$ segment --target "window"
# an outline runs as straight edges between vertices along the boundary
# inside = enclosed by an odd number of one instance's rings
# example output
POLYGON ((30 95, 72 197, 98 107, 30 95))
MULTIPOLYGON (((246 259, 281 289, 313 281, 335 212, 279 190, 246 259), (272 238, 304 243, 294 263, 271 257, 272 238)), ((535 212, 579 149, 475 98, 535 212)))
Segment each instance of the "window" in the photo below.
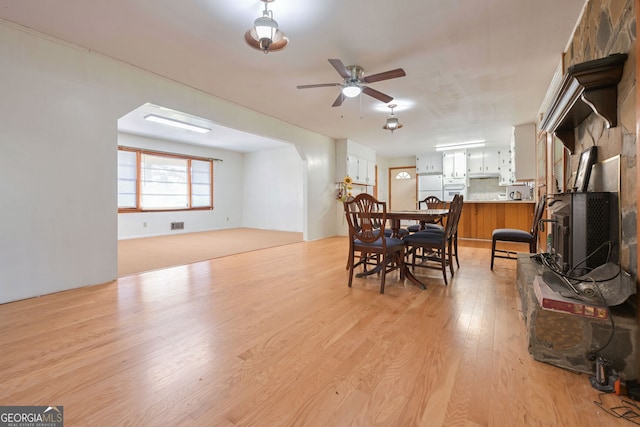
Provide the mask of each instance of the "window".
POLYGON ((177 210, 206 209, 212 209, 213 167, 213 160, 120 147, 118 151, 118 206, 119 212, 177 210))
POLYGON ((403 171, 397 174, 395 178, 397 180, 402 180, 411 179, 411 175, 407 172, 403 171))
POLYGON ((133 209, 137 208, 137 153, 133 151, 118 150, 118 208, 121 209, 125 208, 133 209))

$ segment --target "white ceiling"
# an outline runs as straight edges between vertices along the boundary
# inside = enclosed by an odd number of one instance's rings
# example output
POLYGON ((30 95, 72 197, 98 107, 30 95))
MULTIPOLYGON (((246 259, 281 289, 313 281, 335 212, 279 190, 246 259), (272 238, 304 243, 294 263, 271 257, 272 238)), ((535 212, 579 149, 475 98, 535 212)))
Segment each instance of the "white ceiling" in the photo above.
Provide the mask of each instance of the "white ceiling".
MULTIPOLYGON (((417 154, 437 144, 483 139, 490 144, 508 144, 513 125, 535 121, 543 98, 586 0, 277 0, 268 5, 290 43, 284 51, 265 54, 250 48, 242 38, 265 7, 260 0, 115 0, 103 1, 69 0, 44 1, 28 0, 0 0, 0 17, 181 82, 221 98, 330 137, 350 139, 375 149, 381 155, 394 157, 417 154), (371 87, 394 97, 395 111, 404 127, 393 133, 382 129, 390 108, 366 95, 346 100, 341 107, 330 107, 340 90, 333 87, 298 90, 296 85, 341 82, 340 76, 327 61, 330 57, 340 59, 347 65, 360 65, 368 75, 403 67, 407 77, 373 83, 371 87)), ((130 117, 126 132, 137 132, 134 119, 130 117)), ((239 138, 249 144, 246 134, 239 138)), ((214 122, 216 117, 203 117, 214 122)))
POLYGON ((125 133, 192 144, 217 147, 221 149, 245 153, 280 148, 287 144, 274 140, 216 124, 215 122, 157 105, 146 103, 119 119, 118 124, 118 130, 125 133), (207 133, 199 133, 170 126, 155 123, 144 119, 148 115, 155 115, 210 129, 207 133))

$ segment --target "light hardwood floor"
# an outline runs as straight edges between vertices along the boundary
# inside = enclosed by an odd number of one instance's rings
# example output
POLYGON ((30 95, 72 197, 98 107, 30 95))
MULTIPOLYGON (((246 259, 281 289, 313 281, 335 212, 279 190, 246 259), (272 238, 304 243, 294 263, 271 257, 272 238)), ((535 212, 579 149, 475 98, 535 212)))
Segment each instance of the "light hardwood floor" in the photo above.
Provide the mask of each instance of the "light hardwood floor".
MULTIPOLYGON (((67 426, 412 426, 627 426, 632 424, 606 414, 592 402, 598 398, 587 377, 534 361, 529 354, 515 286, 515 261, 497 260, 494 272, 489 270, 490 252, 483 244, 460 244, 461 267, 446 288, 438 271, 423 272, 429 284, 426 292, 398 281, 396 272, 389 275, 385 294, 380 296, 378 278, 354 279, 353 289, 347 288, 346 238, 336 237, 314 242, 294 244, 121 278, 116 282, 0 305, 0 405, 63 405, 67 426)), ((605 403, 616 406, 620 398, 607 394, 605 403)))

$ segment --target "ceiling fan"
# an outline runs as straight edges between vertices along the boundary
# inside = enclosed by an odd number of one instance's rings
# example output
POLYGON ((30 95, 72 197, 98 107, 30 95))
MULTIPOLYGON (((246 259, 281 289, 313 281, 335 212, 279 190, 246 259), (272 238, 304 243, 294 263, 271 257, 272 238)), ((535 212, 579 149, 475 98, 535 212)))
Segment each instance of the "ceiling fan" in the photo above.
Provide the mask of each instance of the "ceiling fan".
POLYGON ((392 97, 369 87, 365 84, 406 76, 405 70, 400 68, 364 77, 364 69, 357 65, 345 66, 341 60, 337 59, 330 59, 328 60, 344 80, 342 83, 330 83, 306 85, 300 85, 296 87, 299 89, 336 86, 341 87, 341 92, 332 105, 332 107, 337 107, 342 105, 345 97, 356 97, 362 92, 382 102, 387 103, 394 99, 392 97))

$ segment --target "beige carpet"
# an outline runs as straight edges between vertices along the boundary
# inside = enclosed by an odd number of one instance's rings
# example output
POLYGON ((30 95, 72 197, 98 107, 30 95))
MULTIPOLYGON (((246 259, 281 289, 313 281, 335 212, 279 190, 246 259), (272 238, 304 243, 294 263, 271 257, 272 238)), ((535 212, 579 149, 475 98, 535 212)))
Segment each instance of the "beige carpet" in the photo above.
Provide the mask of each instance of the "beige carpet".
POLYGON ((244 252, 289 244, 302 241, 302 233, 243 228, 238 228, 195 233, 189 233, 155 237, 122 240, 118 241, 118 276, 120 277, 136 273, 192 263, 244 252))

